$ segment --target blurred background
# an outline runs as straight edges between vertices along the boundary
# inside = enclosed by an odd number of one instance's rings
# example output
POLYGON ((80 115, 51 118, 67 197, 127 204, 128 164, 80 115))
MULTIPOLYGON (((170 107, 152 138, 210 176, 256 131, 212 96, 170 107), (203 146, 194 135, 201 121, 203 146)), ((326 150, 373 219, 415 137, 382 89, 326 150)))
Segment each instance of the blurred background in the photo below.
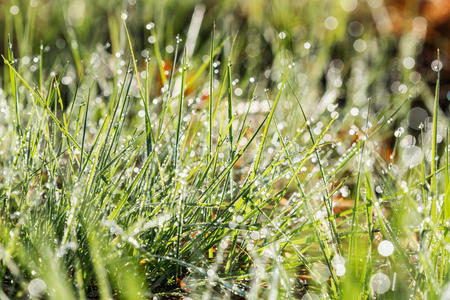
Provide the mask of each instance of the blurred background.
MULTIPOLYGON (((297 78, 297 84, 305 97, 322 103, 324 107, 335 99, 324 101, 324 96, 336 98, 339 105, 350 102, 358 107, 369 97, 379 99, 391 99, 397 94, 406 94, 423 109, 431 109, 437 73, 432 70, 432 64, 439 69, 443 67, 441 74, 440 106, 445 114, 449 114, 450 95, 449 91, 450 77, 449 61, 450 47, 450 0, 327 0, 317 1, 295 0, 251 0, 229 1, 161 0, 157 1, 123 0, 22 0, 0 0, 0 52, 6 56, 9 38, 20 68, 37 73, 38 67, 42 63, 44 76, 62 70, 69 63, 64 83, 68 85, 80 81, 93 64, 93 60, 99 61, 106 79, 112 77, 113 67, 107 55, 119 57, 124 54, 128 57, 126 36, 121 21, 121 15, 125 14, 135 49, 142 65, 145 57, 153 59, 159 52, 168 71, 172 63, 177 34, 187 44, 191 66, 200 66, 209 53, 211 33, 215 23, 217 43, 226 39, 223 49, 218 55, 218 63, 228 57, 234 39, 232 58, 233 71, 242 83, 256 78, 262 88, 271 88, 281 79, 282 71, 291 63, 297 78), (38 61, 42 44, 43 61, 38 61), (441 63, 436 62, 438 47, 441 63)), ((2 77, 6 78, 8 70, 3 67, 2 77)))

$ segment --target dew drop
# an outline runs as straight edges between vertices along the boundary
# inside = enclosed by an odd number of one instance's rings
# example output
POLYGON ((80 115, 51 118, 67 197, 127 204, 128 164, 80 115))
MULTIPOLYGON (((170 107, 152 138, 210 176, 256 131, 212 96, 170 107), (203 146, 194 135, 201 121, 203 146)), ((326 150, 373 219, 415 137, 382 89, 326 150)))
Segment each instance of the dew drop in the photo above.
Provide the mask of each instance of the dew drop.
POLYGON ((380 186, 378 184, 375 188, 375 191, 380 194, 384 193, 383 192, 383 188, 380 186))
POLYGON ((377 294, 383 294, 385 293, 389 290, 390 286, 390 280, 388 276, 383 273, 379 272, 372 276, 370 280, 370 285, 373 291, 377 294))
POLYGON ((399 93, 404 94, 406 93, 408 89, 406 85, 404 84, 400 84, 398 87, 398 89, 399 93))
POLYGON ((330 16, 326 18, 324 23, 325 27, 329 30, 333 30, 337 28, 338 24, 338 22, 337 18, 333 16, 330 16))
POLYGON ((380 255, 387 257, 393 254, 394 250, 394 246, 393 245, 390 241, 386 240, 384 240, 379 244, 378 249, 378 251, 380 255))
POLYGON ((350 111, 351 115, 353 116, 357 116, 359 113, 359 109, 357 107, 353 107, 350 111))
POLYGON ((260 237, 259 232, 255 231, 252 231, 250 234, 250 238, 254 240, 260 239, 258 238, 260 237))
POLYGON ((406 69, 410 69, 414 68, 415 64, 415 61, 413 57, 405 57, 403 60, 403 65, 406 69))
POLYGON ((428 114, 426 110, 420 107, 415 107, 410 110, 408 117, 408 122, 409 127, 417 130, 420 129, 420 124, 424 124, 426 119, 428 118, 428 114))
POLYGON ((345 275, 346 269, 345 265, 343 264, 336 264, 335 267, 335 271, 337 276, 341 276, 345 275))
POLYGON ((414 136, 410 135, 406 135, 401 141, 400 143, 400 147, 404 148, 408 148, 414 146, 416 144, 416 140, 414 136))
POLYGON ((174 49, 175 48, 171 45, 167 45, 165 49, 167 53, 171 54, 172 52, 173 54, 174 49))
POLYGON ((353 48, 358 52, 364 52, 367 48, 367 44, 365 40, 361 39, 357 39, 353 44, 353 48))
POLYGON ((403 134, 405 130, 404 129, 403 127, 399 127, 394 133, 394 136, 398 138, 399 137, 403 134))
POLYGON ((39 297, 46 291, 47 287, 46 283, 41 279, 39 278, 38 278, 31 280, 31 281, 28 286, 28 290, 30 294, 31 297, 39 297))
POLYGON ((403 150, 401 158, 402 158, 403 163, 411 168, 418 165, 422 161, 423 157, 423 154, 422 149, 416 146, 412 146, 407 148, 403 150))
POLYGON ((337 256, 333 257, 332 261, 333 267, 334 265, 335 272, 337 276, 341 276, 345 275, 346 270, 345 263, 345 258, 339 255, 335 255, 337 256))
POLYGON ((348 27, 348 31, 351 36, 356 37, 360 36, 364 31, 364 27, 361 23, 357 21, 354 21, 350 23, 348 27))
POLYGON ((18 6, 16 5, 14 5, 10 7, 10 12, 12 15, 16 15, 18 14, 20 10, 18 6))
POLYGON ((347 12, 351 12, 356 9, 358 2, 357 0, 341 0, 340 3, 343 10, 347 12))
POLYGON ((438 72, 442 70, 443 66, 442 62, 441 61, 436 59, 437 60, 435 60, 431 63, 431 67, 433 71, 438 72))

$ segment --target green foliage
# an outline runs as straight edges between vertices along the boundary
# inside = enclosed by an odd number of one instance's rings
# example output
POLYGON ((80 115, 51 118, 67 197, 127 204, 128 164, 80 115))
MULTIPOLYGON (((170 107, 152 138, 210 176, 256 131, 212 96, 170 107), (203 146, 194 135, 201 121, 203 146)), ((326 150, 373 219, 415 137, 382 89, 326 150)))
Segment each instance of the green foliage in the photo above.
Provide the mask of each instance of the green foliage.
MULTIPOLYGON (((0 26, 3 30, 0 100, 0 299, 27 297, 57 299, 147 299, 157 297, 280 299, 291 298, 360 299, 447 298, 450 292, 448 219, 450 208, 448 117, 439 105, 439 73, 434 94, 403 61, 415 58, 423 37, 411 33, 402 35, 398 43, 391 35, 377 32, 373 23, 360 19, 339 1, 176 1, 30 1, 0 2, 0 26), (420 119, 424 126, 414 126, 413 109, 419 100, 422 111, 434 117, 420 119)), ((361 11, 377 9, 364 2, 359 4, 361 11)))

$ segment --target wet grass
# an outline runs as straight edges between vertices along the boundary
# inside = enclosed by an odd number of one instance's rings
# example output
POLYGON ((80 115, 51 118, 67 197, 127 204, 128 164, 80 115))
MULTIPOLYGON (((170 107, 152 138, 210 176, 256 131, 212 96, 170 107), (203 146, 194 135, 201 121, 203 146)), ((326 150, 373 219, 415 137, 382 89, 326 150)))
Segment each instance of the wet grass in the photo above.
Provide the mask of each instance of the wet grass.
MULTIPOLYGON (((170 45, 162 38, 173 32, 168 25, 141 24, 153 45, 142 48, 132 15, 122 12, 108 16, 109 43, 90 48, 75 40, 89 24, 74 27, 68 21, 65 38, 72 58, 64 64, 55 53, 46 51, 46 39, 36 50, 30 42, 33 30, 17 27, 24 22, 29 29, 32 21, 10 8, 5 10, 5 32, 15 29, 2 57, 0 100, 0 251, 2 288, 0 298, 101 299, 164 299, 190 297, 196 299, 283 299, 287 298, 324 299, 446 299, 450 291, 448 220, 450 211, 448 114, 439 104, 440 69, 435 61, 432 73, 436 81, 435 97, 423 81, 416 81, 418 73, 402 63, 405 57, 416 59, 401 46, 395 61, 397 81, 388 84, 384 68, 391 63, 386 43, 391 37, 378 36, 370 29, 343 46, 349 13, 336 7, 339 24, 325 37, 318 36, 287 43, 297 35, 289 35, 290 25, 271 40, 273 61, 262 63, 259 57, 245 54, 250 30, 232 36, 224 24, 205 26, 209 31, 207 37, 194 36, 195 50, 178 35, 170 45), (411 114, 418 100, 429 118, 411 114), (335 49, 351 53, 349 57, 335 58, 335 49)), ((322 18, 321 4, 305 4, 322 18)), ((405 35, 402 40, 420 44, 422 39, 405 35)), ((312 21, 311 31, 318 32, 317 21, 312 21)), ((198 5, 193 15, 203 18, 198 5)), ((255 5, 249 16, 259 16, 255 5)), ((35 14, 39 7, 32 7, 28 14, 35 14)))

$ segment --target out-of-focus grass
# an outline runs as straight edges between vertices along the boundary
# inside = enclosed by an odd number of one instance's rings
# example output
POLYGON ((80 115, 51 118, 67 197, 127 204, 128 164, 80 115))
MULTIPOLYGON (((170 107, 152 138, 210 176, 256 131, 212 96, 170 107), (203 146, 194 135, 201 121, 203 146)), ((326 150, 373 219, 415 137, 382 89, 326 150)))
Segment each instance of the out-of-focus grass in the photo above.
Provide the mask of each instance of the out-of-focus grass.
POLYGON ((448 223, 450 194, 448 170, 448 104, 439 95, 439 86, 447 86, 440 67, 447 59, 445 50, 426 70, 419 68, 427 30, 425 18, 411 15, 411 28, 395 35, 389 28, 389 11, 381 1, 135 1, 30 1, 1 1, 2 55, 0 97, 0 251, 2 288, 1 299, 26 297, 128 299, 183 297, 202 298, 333 298, 337 299, 378 298, 396 299, 410 297, 435 299, 448 297, 448 223), (428 86, 430 79, 437 83, 435 91, 428 86))

